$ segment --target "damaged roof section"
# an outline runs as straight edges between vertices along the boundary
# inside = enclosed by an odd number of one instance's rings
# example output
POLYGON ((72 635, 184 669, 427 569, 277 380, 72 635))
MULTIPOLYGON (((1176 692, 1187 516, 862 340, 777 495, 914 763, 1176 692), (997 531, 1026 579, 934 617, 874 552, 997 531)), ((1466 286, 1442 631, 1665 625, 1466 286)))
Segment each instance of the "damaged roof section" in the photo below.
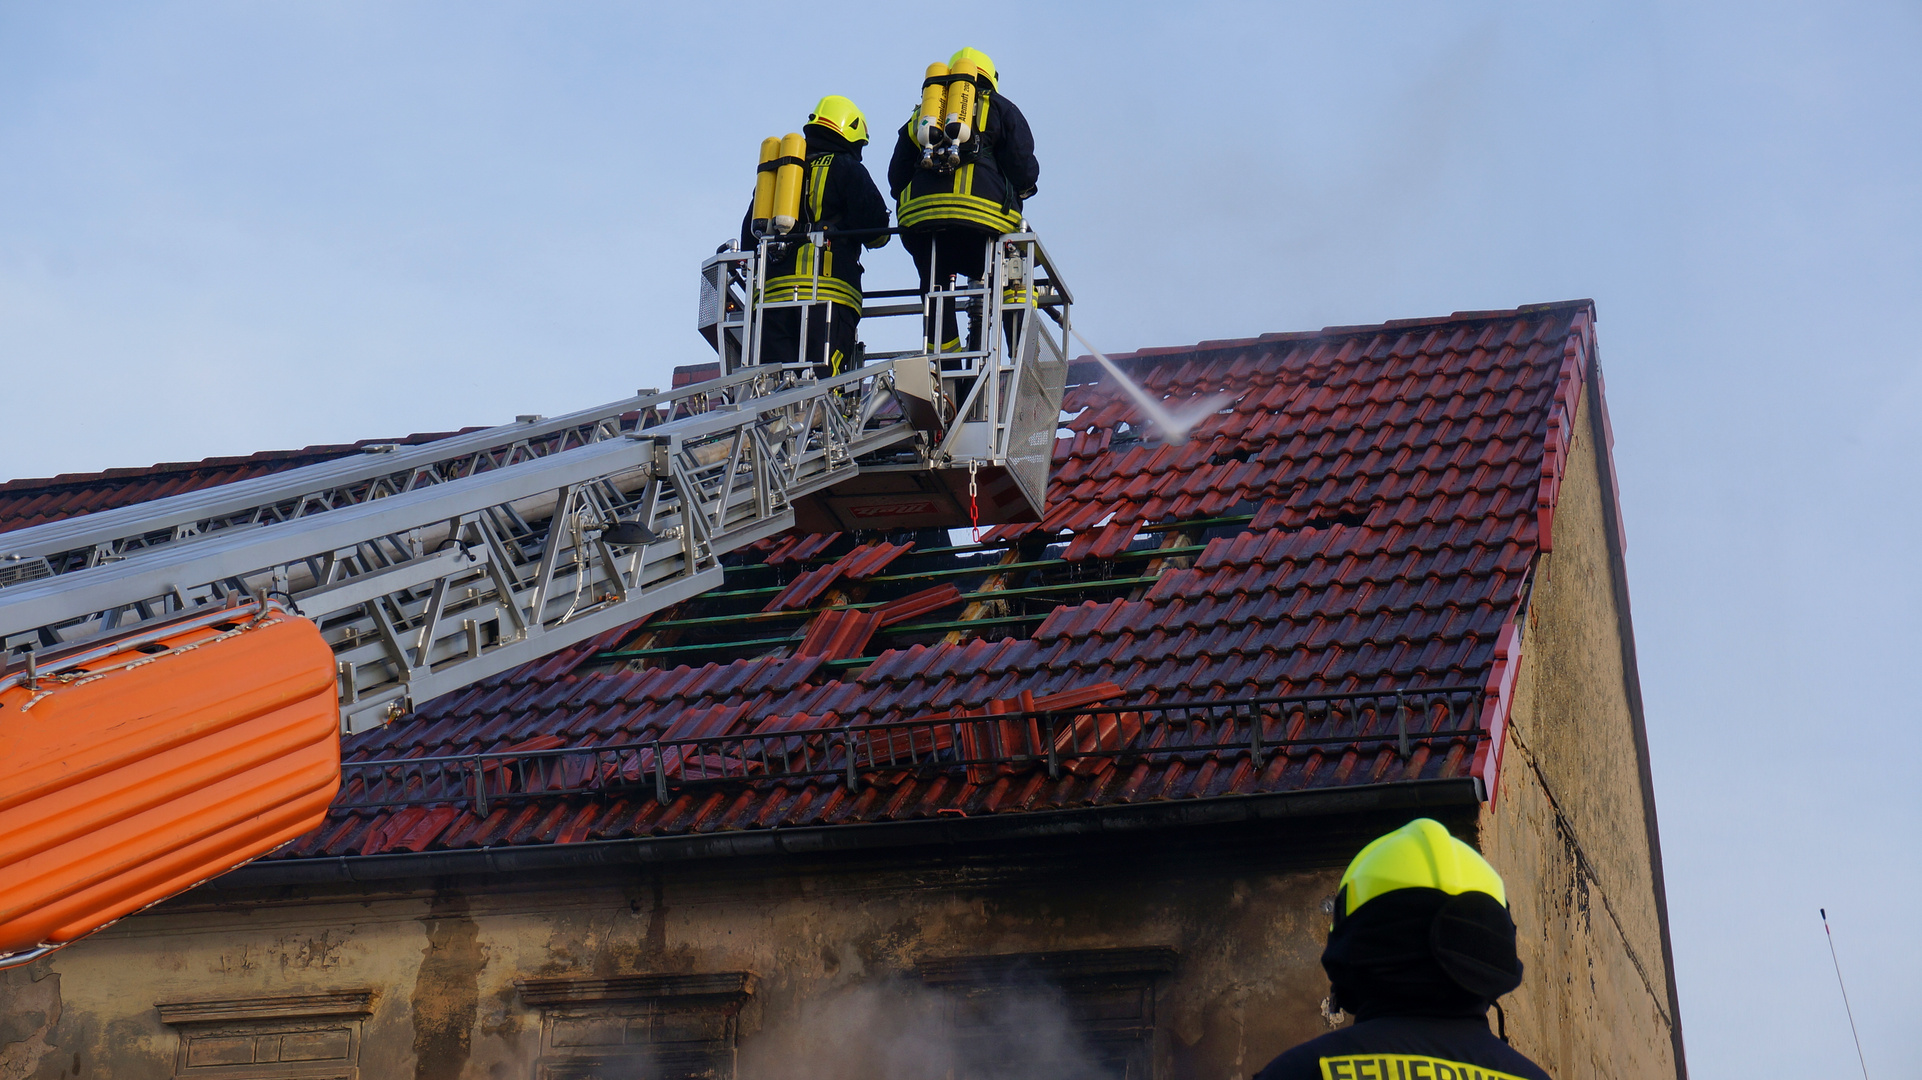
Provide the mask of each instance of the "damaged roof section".
POLYGON ((952 544, 945 533, 784 536, 732 557, 727 586, 575 649, 424 705, 414 715, 347 740, 348 785, 327 826, 281 854, 300 858, 998 814, 1475 777, 1491 781, 1516 660, 1515 613, 1550 530, 1563 452, 1593 350, 1593 305, 1577 302, 1143 351, 1115 358, 1149 390, 1176 404, 1224 394, 1222 406, 1181 443, 1166 443, 1092 364, 1075 364, 1064 404, 1045 519, 952 544))

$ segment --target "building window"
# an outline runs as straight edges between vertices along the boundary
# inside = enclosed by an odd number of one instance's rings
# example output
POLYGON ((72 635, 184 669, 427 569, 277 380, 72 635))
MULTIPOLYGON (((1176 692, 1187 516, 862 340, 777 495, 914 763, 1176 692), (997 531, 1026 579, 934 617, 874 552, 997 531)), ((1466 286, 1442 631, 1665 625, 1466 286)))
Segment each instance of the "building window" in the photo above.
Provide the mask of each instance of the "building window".
POLYGON ((1156 1020, 1157 991, 1162 978, 1174 969, 1177 953, 1168 948, 1134 948, 930 959, 918 962, 915 970, 925 985, 946 991, 955 1013, 952 1021, 959 1036, 974 1045, 967 1059, 996 1068, 997 1054, 1032 1055, 1034 1049, 1009 1032, 1010 1018, 1030 1017, 1033 1025, 1025 1034, 1032 1038, 1056 1038, 1075 1043, 1074 1051, 1085 1056, 1098 1071, 1117 1080, 1154 1080, 1163 1074, 1163 1046, 1156 1020))
POLYGON ((516 980, 523 1001, 542 1010, 541 1052, 536 1071, 536 1080, 628 1080, 641 1075, 653 1080, 731 1080, 735 1077, 739 1011, 754 991, 755 977, 747 971, 699 975, 643 975, 601 979, 516 980))
POLYGON ((179 1033, 175 1077, 211 1080, 230 1077, 251 1080, 357 1080, 362 1023, 371 1011, 372 993, 364 989, 304 995, 157 1003, 160 1019, 179 1033))

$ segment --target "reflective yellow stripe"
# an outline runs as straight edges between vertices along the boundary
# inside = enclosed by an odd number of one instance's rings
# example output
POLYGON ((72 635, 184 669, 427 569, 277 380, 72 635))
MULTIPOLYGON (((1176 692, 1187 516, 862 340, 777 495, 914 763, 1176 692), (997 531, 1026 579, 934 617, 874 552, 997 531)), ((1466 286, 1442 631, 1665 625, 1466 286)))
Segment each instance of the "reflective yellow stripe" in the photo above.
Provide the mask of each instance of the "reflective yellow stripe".
POLYGON ((810 221, 819 223, 823 217, 826 184, 832 161, 832 155, 824 155, 810 163, 809 178, 809 193, 810 221))
MULTIPOLYGON (((821 251, 818 277, 810 272, 799 272, 775 276, 768 279, 761 302, 785 302, 796 301, 815 302, 828 301, 848 307, 859 313, 863 310, 863 295, 857 287, 833 276, 834 252, 830 249, 821 251)), ((804 243, 796 250, 795 267, 797 271, 812 271, 816 248, 812 243, 804 243)), ((817 207, 820 195, 812 196, 817 207)))
POLYGON ((999 202, 967 194, 940 193, 920 196, 911 196, 900 204, 900 225, 905 228, 931 222, 959 220, 981 225, 1000 233, 1017 231, 1021 220, 1019 213, 1003 208, 999 202))
POLYGON ((1451 1060, 1420 1055, 1390 1054, 1348 1055, 1321 1058, 1319 1062, 1323 1080, 1522 1080, 1513 1074, 1451 1060))
MULTIPOLYGON (((790 276, 809 277, 809 271, 814 270, 814 260, 816 249, 811 243, 803 243, 797 251, 795 266, 799 273, 790 276)), ((824 277, 832 277, 834 256, 831 246, 821 251, 820 257, 819 274, 824 277)))
POLYGON ((786 302, 799 301, 812 302, 829 301, 849 307, 858 312, 862 309, 861 294, 846 283, 830 278, 813 278, 801 276, 784 276, 770 280, 764 298, 765 302, 786 302))
POLYGON ((828 301, 848 307, 858 313, 862 311, 862 293, 857 289, 840 279, 823 276, 817 278, 807 274, 780 275, 769 280, 761 300, 765 302, 787 302, 796 301, 815 302, 828 301))

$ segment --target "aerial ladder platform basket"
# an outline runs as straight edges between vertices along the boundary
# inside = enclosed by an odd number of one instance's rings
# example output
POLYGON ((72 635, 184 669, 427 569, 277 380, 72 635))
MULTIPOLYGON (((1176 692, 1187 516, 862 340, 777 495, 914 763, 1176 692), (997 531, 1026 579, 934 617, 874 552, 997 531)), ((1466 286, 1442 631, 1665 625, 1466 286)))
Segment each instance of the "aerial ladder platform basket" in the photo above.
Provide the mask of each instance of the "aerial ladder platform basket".
MULTIPOLYGON (((966 312, 973 322, 972 347, 937 352, 930 344, 909 352, 868 354, 867 361, 888 366, 887 394, 869 400, 910 422, 916 437, 863 460, 857 473, 796 503, 797 527, 809 531, 944 527, 1040 521, 1067 372, 1072 297, 1036 233, 942 238, 943 242, 983 244, 983 277, 921 295, 918 288, 868 291, 863 324, 885 317, 912 318, 934 326, 949 312, 966 312)), ((758 303, 777 247, 806 239, 818 265, 797 267, 798 274, 819 273, 821 253, 837 233, 761 237, 752 251, 731 245, 703 263, 700 332, 717 349, 723 373, 754 369, 763 362, 760 346, 767 316, 776 311, 821 305, 804 284, 797 291, 803 299, 758 303)), ((850 246, 874 232, 840 234, 850 246)), ((802 354, 807 356, 806 319, 802 319, 802 354)))
MULTIPOLYGON (((664 393, 650 391, 558 418, 534 417, 417 446, 374 445, 351 457, 0 534, 0 968, 30 961, 124 916, 270 851, 319 825, 339 785, 339 736, 390 722, 416 704, 514 668, 722 585, 724 555, 792 529, 886 530, 1039 519, 1067 362, 1069 296, 1033 233, 993 238, 985 279, 896 305, 870 305, 867 316, 926 316, 958 304, 984 321, 979 350, 885 355, 826 379, 810 363, 759 364, 766 314, 805 301, 759 302, 772 242, 720 253, 703 264, 703 330, 723 357, 719 377, 664 393)), ((833 237, 810 232, 817 251, 833 237)))

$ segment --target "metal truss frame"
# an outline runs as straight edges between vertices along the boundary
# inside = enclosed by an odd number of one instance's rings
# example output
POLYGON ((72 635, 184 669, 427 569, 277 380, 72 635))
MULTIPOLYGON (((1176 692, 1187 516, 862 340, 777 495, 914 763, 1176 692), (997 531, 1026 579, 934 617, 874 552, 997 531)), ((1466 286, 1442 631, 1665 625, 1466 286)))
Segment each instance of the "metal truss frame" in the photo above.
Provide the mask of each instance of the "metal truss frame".
POLYGON ((10 648, 77 649, 148 622, 239 597, 276 596, 318 623, 337 657, 344 728, 362 730, 425 700, 539 658, 721 584, 720 555, 792 527, 792 501, 853 474, 857 457, 914 437, 905 420, 872 420, 868 401, 891 385, 892 366, 884 362, 824 381, 778 367, 739 373, 665 394, 643 395, 552 421, 534 419, 418 447, 336 461, 10 534, 9 553, 43 559, 54 573, 0 590, 0 636, 10 648), (640 528, 638 543, 616 544, 607 534, 617 524, 640 528))
POLYGON ((318 624, 336 655, 344 727, 358 731, 451 690, 526 663, 720 585, 722 554, 794 527, 794 502, 871 471, 1006 468, 1038 511, 1043 496, 1067 354, 1069 295, 1034 233, 990 238, 983 279, 871 314, 925 315, 959 303, 981 320, 982 348, 974 352, 884 357, 843 375, 819 379, 812 364, 756 364, 767 241, 753 252, 724 251, 704 262, 702 328, 723 359, 721 377, 665 393, 651 391, 558 418, 533 417, 416 446, 376 445, 332 461, 20 530, 0 537, 0 644, 10 658, 0 677, 27 665, 17 650, 41 650, 43 664, 210 605, 275 597, 318 624), (938 431, 917 429, 896 390, 897 369, 933 386, 946 415, 938 431))
MULTIPOLYGON (((944 352, 925 340, 921 352, 880 356, 899 365, 903 388, 928 384, 938 418, 912 457, 862 462, 870 472, 1006 470, 1037 517, 1044 506, 1048 473, 1070 357, 1072 294, 1038 235, 1026 230, 997 236, 950 233, 947 242, 983 244, 983 275, 918 295, 918 302, 866 306, 863 319, 913 316, 934 327, 950 311, 967 312, 974 325, 975 348, 944 352), (909 370, 910 366, 927 370, 926 380, 909 370)), ((817 231, 803 235, 762 237, 751 251, 730 244, 703 262, 699 329, 719 353, 723 375, 754 369, 760 357, 767 312, 785 308, 800 310, 831 303, 827 299, 763 301, 767 272, 780 246, 808 242, 817 254, 810 266, 796 268, 813 283, 799 290, 813 297, 825 297, 819 255, 834 234, 817 231)), ((918 289, 871 291, 870 296, 916 295, 918 289)), ((801 318, 802 356, 808 355, 807 318, 801 318)))

